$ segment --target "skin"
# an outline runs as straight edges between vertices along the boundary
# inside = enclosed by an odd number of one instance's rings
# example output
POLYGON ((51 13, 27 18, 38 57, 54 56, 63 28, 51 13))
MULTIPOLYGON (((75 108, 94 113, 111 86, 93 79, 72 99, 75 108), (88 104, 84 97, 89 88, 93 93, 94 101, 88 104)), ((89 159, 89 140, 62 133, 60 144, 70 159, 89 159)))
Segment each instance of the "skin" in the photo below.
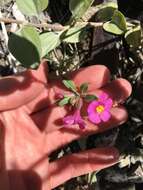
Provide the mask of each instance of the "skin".
MULTIPOLYGON (((68 155, 49 163, 48 156, 54 151, 66 145, 76 139, 92 134, 101 132, 118 126, 127 120, 127 113, 124 107, 117 103, 123 103, 131 93, 131 86, 125 79, 118 79, 110 82, 110 75, 109 71, 106 67, 98 65, 85 68, 73 73, 69 76, 78 86, 84 82, 89 82, 89 93, 99 93, 104 92, 108 93, 113 100, 116 106, 111 110, 112 116, 110 120, 106 123, 103 123, 98 126, 95 125, 86 120, 87 126, 85 130, 81 130, 76 126, 72 126, 69 128, 62 127, 61 119, 68 113, 64 108, 58 107, 54 104, 56 93, 65 91, 64 87, 61 84, 60 80, 54 81, 49 79, 47 75, 47 64, 43 61, 38 70, 35 71, 29 70, 17 76, 7 77, 0 80, 0 162, 0 189, 9 190, 49 190, 54 188, 68 180, 74 177, 82 175, 90 172, 108 167, 114 164, 118 161, 119 155, 118 150, 113 147, 102 147, 84 151, 74 154, 68 155)), ((85 114, 85 106, 83 109, 83 114, 85 114)))

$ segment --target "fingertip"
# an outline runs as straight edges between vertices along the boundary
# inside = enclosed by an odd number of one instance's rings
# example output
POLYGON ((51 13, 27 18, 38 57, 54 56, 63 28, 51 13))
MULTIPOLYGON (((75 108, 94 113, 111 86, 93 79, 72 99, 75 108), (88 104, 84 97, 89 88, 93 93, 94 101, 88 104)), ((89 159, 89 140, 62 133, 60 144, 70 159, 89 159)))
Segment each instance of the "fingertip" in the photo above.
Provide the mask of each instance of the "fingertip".
POLYGON ((110 73, 109 69, 105 66, 101 65, 93 65, 95 66, 91 66, 84 68, 82 68, 77 71, 76 71, 71 74, 71 78, 75 81, 76 84, 80 85, 82 83, 89 83, 89 90, 95 89, 99 88, 103 86, 110 81, 110 73))
POLYGON ((104 92, 108 94, 115 102, 116 103, 122 103, 130 96, 132 91, 132 87, 130 83, 125 79, 121 78, 120 78, 118 79, 117 79, 113 81, 112 81, 108 84, 102 88, 100 89, 98 93, 101 91, 102 92, 104 92))
POLYGON ((116 121, 118 121, 118 125, 120 125, 127 121, 128 117, 128 113, 124 106, 120 105, 120 106, 112 108, 111 111, 112 118, 116 118, 116 121))
POLYGON ((96 149, 92 149, 92 151, 88 151, 88 156, 90 161, 91 159, 91 164, 94 160, 95 158, 98 162, 98 158, 100 158, 100 162, 99 163, 105 162, 104 163, 108 162, 108 163, 112 162, 116 162, 119 158, 119 152, 117 148, 113 147, 102 147, 98 148, 98 146, 96 149))
POLYGON ((120 85, 121 85, 123 89, 125 89, 124 93, 124 97, 127 98, 131 95, 132 91, 132 87, 130 82, 123 78, 118 78, 120 79, 116 79, 118 80, 120 85))
POLYGON ((105 151, 109 157, 110 160, 114 162, 118 160, 119 160, 119 154, 120 156, 118 149, 115 147, 109 147, 105 148, 106 150, 105 151))

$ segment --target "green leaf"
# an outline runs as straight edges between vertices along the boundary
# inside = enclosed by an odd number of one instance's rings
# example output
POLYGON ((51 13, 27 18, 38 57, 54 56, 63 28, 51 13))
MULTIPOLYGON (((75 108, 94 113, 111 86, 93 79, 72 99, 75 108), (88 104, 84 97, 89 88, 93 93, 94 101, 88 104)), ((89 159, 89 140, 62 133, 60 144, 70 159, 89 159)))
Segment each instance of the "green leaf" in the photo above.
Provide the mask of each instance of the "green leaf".
POLYGON ((49 53, 51 51, 60 45, 61 42, 60 37, 60 33, 50 32, 45 32, 47 33, 42 33, 40 36, 40 38, 42 46, 42 57, 43 57, 49 53))
POLYGON ((70 97, 66 97, 64 98, 58 102, 59 107, 60 106, 63 106, 69 103, 70 99, 72 98, 70 97))
POLYGON ((88 102, 99 99, 96 97, 98 96, 92 95, 86 95, 85 98, 86 101, 88 102))
POLYGON ((86 93, 88 89, 88 83, 84 83, 80 86, 80 90, 82 94, 86 93))
POLYGON ((74 92, 76 92, 77 91, 75 83, 71 80, 64 80, 62 81, 63 83, 66 87, 74 92))
POLYGON ((139 47, 140 43, 141 45, 141 26, 140 25, 136 26, 135 28, 133 28, 125 33, 125 38, 127 42, 132 48, 136 48, 139 47))
POLYGON ((12 33, 9 37, 8 46, 10 51, 13 55, 24 67, 29 68, 35 68, 39 65, 41 56, 41 44, 38 32, 36 30, 34 27, 30 27, 26 26, 24 27, 16 33, 12 33))
POLYGON ((24 14, 28 16, 38 16, 39 14, 40 13, 45 9, 47 8, 49 0, 16 0, 16 3, 20 11, 24 14))
POLYGON ((112 20, 103 24, 103 27, 105 31, 118 35, 120 35, 124 34, 127 30, 126 20, 124 16, 120 11, 116 10, 115 9, 113 16, 112 15, 112 20))
POLYGON ((120 11, 116 10, 115 9, 114 14, 112 18, 112 22, 116 24, 121 30, 126 31, 127 30, 126 21, 126 20, 124 16, 120 11))
POLYGON ((119 28, 118 26, 111 22, 107 22, 103 24, 103 29, 107 32, 117 35, 121 35, 124 34, 124 31, 119 28))
POLYGON ((41 56, 42 49, 41 44, 41 43, 40 39, 39 34, 36 29, 35 27, 29 26, 24 26, 19 32, 20 36, 21 36, 28 40, 32 43, 34 44, 38 51, 41 56))
POLYGON ((73 19, 77 19, 81 18, 88 9, 92 4, 94 0, 70 0, 69 5, 69 7, 73 17, 75 18, 73 19))
POLYGON ((110 2, 108 3, 107 3, 101 6, 97 13, 96 14, 97 19, 102 22, 105 22, 111 20, 115 10, 117 10, 118 7, 117 4, 118 3, 110 2))
POLYGON ((81 39, 83 39, 86 32, 86 31, 85 27, 81 26, 76 26, 74 27, 73 27, 69 29, 68 30, 62 37, 64 42, 71 43, 77 43, 81 41, 81 39))

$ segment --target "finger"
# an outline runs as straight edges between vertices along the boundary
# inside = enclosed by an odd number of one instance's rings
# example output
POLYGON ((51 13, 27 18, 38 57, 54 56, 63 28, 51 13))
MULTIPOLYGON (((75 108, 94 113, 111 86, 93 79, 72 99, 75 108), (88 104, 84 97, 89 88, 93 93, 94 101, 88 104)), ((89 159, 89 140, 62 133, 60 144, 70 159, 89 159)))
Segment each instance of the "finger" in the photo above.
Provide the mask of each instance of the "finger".
POLYGON ((117 127, 122 124, 127 120, 128 116, 127 111, 122 107, 116 107, 118 108, 113 108, 111 111, 111 117, 109 121, 104 123, 102 123, 99 125, 92 124, 92 123, 87 120, 85 121, 86 123, 86 128, 83 130, 82 130, 76 125, 75 125, 68 127, 61 128, 60 130, 56 130, 48 134, 47 135, 46 140, 47 138, 47 146, 45 143, 45 147, 46 145, 48 149, 48 152, 52 152, 59 148, 63 147, 67 144, 75 140, 77 140, 83 137, 94 134, 103 132, 112 128, 117 127))
POLYGON ((120 79, 117 79, 113 81, 99 90, 100 91, 96 91, 96 93, 97 93, 101 92, 100 93, 104 92, 108 94, 110 98, 111 97, 116 103, 122 103, 130 96, 132 91, 132 87, 130 83, 126 80, 122 78, 118 78, 120 79))
MULTIPOLYGON (((56 130, 63 126, 62 120, 65 115, 67 115, 67 110, 64 109, 66 108, 56 106, 52 106, 51 109, 46 109, 42 111, 32 115, 32 117, 37 126, 40 128, 42 127, 42 130, 46 129, 47 132, 54 130, 56 130)), ((109 94, 109 95, 113 100, 114 101, 119 103, 125 101, 125 100, 131 93, 131 86, 129 82, 124 79, 118 79, 114 81, 113 81, 107 85, 103 88, 102 89, 93 91, 92 94, 95 94, 105 92, 109 94)), ((86 107, 84 107, 85 113, 86 111, 86 107)), ((70 114, 69 112, 68 114, 70 114)))
POLYGON ((93 65, 95 66, 91 66, 84 68, 80 69, 77 71, 72 73, 71 76, 70 76, 72 80, 74 80, 75 83, 79 86, 83 83, 89 83, 89 91, 93 89, 96 89, 100 88, 105 85, 110 81, 110 72, 107 67, 106 67, 102 65, 93 65))
POLYGON ((43 110, 49 107, 51 103, 50 104, 49 95, 49 85, 48 85, 46 86, 45 86, 41 93, 34 99, 28 103, 23 106, 23 107, 26 112, 26 113, 30 115, 30 114, 35 113, 39 111, 43 110))
MULTIPOLYGON (((110 81, 110 73, 106 66, 99 65, 96 65, 92 66, 80 69, 77 71, 72 73, 72 74, 68 76, 68 80, 69 79, 73 80, 78 87, 83 83, 88 83, 88 90, 90 91, 94 89, 100 88, 106 84, 110 81)), ((55 102, 56 94, 60 94, 59 93, 63 94, 68 91, 67 90, 64 85, 63 85, 61 80, 57 80, 59 81, 55 81, 51 82, 51 89, 49 92, 49 98, 52 105, 55 102)))
MULTIPOLYGON (((88 84, 89 91, 96 88, 100 88, 106 84, 110 81, 110 72, 107 67, 106 67, 102 65, 93 65, 95 66, 90 66, 85 68, 81 68, 77 71, 73 72, 69 75, 68 74, 67 78, 73 80, 77 86, 79 86, 83 83, 88 83, 89 85, 88 84)), ((61 80, 57 80, 55 81, 51 81, 51 86, 55 88, 55 90, 58 89, 64 89, 64 85, 61 82, 61 80)))
POLYGON ((46 62, 41 62, 43 63, 39 66, 38 70, 28 70, 15 76, 6 77, 0 80, 0 102, 1 102, 0 106, 0 110, 6 110, 16 108, 22 105, 27 103, 38 96, 44 88, 46 83, 47 83, 47 75, 46 77, 47 69, 46 62))
POLYGON ((54 188, 72 178, 99 170, 113 165, 117 162, 119 158, 119 154, 117 150, 117 149, 113 148, 98 148, 86 151, 81 152, 77 154, 74 154, 66 156, 56 161, 51 163, 49 167, 49 171, 51 176, 50 181, 52 188, 54 188), (59 174, 60 171, 60 176, 59 174))
MULTIPOLYGON (((82 68, 68 76, 68 79, 73 79, 77 86, 78 86, 82 83, 87 82, 89 83, 89 89, 96 88, 98 88, 104 85, 109 82, 110 78, 110 73, 106 66, 98 65, 94 65, 96 66, 85 67, 87 68, 82 68)), ((29 114, 45 108, 52 104, 57 100, 57 96, 55 96, 59 93, 63 93, 66 90, 63 85, 61 79, 57 79, 59 80, 51 80, 51 85, 44 89, 40 95, 35 100, 31 102, 26 105, 27 109, 27 111, 29 114)))

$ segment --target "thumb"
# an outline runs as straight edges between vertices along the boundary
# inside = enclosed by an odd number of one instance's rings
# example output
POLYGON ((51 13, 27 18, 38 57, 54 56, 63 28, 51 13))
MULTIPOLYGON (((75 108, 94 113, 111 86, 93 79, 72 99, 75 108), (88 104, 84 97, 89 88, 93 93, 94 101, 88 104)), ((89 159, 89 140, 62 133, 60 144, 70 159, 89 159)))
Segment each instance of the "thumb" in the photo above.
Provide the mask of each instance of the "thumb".
POLYGON ((0 80, 0 110, 7 110, 16 108, 25 104, 29 102, 35 98, 41 93, 45 86, 47 82, 47 72, 48 74, 47 64, 45 60, 43 60, 37 70, 34 70, 30 69, 24 72, 13 76, 5 77, 1 79, 0 80))

